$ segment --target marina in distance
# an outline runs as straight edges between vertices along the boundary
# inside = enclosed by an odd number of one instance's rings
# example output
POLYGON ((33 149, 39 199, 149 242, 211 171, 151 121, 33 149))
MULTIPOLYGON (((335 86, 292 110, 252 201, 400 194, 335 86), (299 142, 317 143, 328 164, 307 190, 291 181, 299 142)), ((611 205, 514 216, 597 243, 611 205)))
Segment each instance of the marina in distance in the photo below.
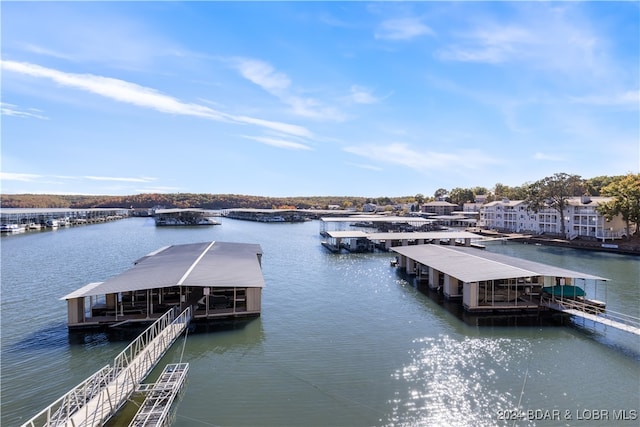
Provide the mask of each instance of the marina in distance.
MULTIPOLYGON (((124 343, 104 334, 69 336, 65 328, 66 307, 56 299, 82 284, 116 275, 132 265, 130 261, 168 244, 218 240, 260 243, 264 251, 265 286, 262 316, 241 326, 188 336, 184 357, 191 362, 188 385, 177 412, 175 425, 192 425, 193 419, 228 425, 394 425, 425 422, 467 425, 471 420, 484 425, 504 425, 497 411, 515 408, 524 379, 528 378, 521 401, 525 410, 592 408, 631 412, 637 404, 638 341, 609 328, 582 327, 580 322, 561 326, 530 324, 504 328, 498 320, 484 326, 465 321, 389 265, 392 253, 332 254, 321 247, 317 221, 292 224, 269 224, 221 219, 221 226, 202 228, 157 228, 144 217, 43 233, 3 237, 3 302, 10 302, 3 309, 3 393, 17 400, 3 399, 3 424, 15 425, 20 418, 33 414, 95 370, 97 361, 110 360, 124 343), (42 284, 42 277, 48 277, 46 293, 33 302, 35 317, 28 325, 5 321, 20 314, 18 289, 36 288, 42 284), (37 272, 24 270, 25 261, 39 259, 37 272), (240 409, 249 403, 261 416, 240 409), (567 380, 560 384, 550 379, 561 373, 567 380), (22 374, 7 370, 7 366, 19 367, 22 374), (36 310, 48 301, 50 310, 36 310), (578 374, 586 369, 592 374, 588 377, 578 374), (56 262, 64 256, 68 265, 56 262), (51 362, 42 367, 43 358, 51 362)), ((630 256, 510 243, 490 245, 486 249, 600 275, 611 279, 607 300, 609 308, 632 314, 638 307, 637 264, 630 256)), ((179 349, 172 349, 166 356, 170 362, 178 356, 179 349)), ((582 420, 583 425, 598 425, 592 420, 582 420)))

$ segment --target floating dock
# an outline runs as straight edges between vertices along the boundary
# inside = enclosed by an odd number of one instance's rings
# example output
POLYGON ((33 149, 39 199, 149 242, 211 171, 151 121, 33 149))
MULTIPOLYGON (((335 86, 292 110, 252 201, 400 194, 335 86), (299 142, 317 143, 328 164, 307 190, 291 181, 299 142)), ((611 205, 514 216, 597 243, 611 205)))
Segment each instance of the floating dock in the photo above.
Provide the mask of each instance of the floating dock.
POLYGON ((583 289, 573 285, 576 280, 599 282, 607 282, 606 278, 500 254, 483 251, 467 247, 426 244, 390 248, 399 255, 392 264, 404 270, 407 274, 415 276, 416 280, 427 282, 429 288, 442 293, 446 299, 462 299, 463 308, 468 312, 485 313, 499 313, 525 311, 536 312, 542 309, 552 310, 634 334, 640 336, 640 320, 632 316, 608 311, 604 302, 587 298, 583 289))
POLYGON ((174 402, 184 385, 189 367, 188 363, 168 364, 159 377, 156 383, 152 384, 144 384, 139 387, 137 392, 146 393, 146 398, 128 427, 133 427, 170 426, 170 412, 174 402))

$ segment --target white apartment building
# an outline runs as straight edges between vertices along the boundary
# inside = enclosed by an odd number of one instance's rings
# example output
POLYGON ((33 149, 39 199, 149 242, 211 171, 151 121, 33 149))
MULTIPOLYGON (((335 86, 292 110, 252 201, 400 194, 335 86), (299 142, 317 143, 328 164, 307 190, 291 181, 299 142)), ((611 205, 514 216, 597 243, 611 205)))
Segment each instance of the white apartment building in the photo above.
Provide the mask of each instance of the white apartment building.
POLYGON ((583 196, 569 199, 564 214, 564 218, 560 218, 559 212, 551 208, 541 210, 536 213, 527 209, 527 204, 521 200, 513 201, 506 199, 485 204, 480 209, 479 227, 509 232, 561 234, 561 220, 565 222, 566 238, 589 237, 607 239, 622 237, 626 232, 624 222, 620 216, 608 221, 595 210, 599 204, 613 199, 608 197, 595 197, 583 196))

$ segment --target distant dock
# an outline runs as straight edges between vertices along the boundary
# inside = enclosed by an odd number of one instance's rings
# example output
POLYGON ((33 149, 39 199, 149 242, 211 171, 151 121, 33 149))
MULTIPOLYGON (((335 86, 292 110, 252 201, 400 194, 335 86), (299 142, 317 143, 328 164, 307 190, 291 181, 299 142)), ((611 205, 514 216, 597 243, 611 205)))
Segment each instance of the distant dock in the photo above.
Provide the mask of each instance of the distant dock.
POLYGON ((0 208, 0 224, 10 232, 14 232, 17 228, 21 231, 37 231, 45 229, 53 229, 70 226, 93 224, 106 222, 125 218, 129 216, 129 210, 122 208, 93 208, 81 209, 59 208, 0 208))

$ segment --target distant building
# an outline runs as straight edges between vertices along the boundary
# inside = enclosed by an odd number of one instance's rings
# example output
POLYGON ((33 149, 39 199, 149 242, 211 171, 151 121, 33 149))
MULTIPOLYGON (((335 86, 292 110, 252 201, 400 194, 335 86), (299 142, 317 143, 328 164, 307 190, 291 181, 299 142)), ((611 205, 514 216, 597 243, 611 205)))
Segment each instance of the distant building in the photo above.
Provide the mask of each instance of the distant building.
POLYGON ((485 204, 488 196, 486 195, 476 195, 475 198, 474 202, 468 202, 463 204, 463 211, 466 212, 479 212, 481 207, 485 204))
POLYGON ((422 205, 421 211, 425 213, 430 213, 438 215, 451 215, 453 211, 457 209, 458 205, 449 202, 443 201, 432 201, 434 202, 429 202, 422 205))
POLYGON ((379 207, 375 204, 371 203, 367 203, 363 205, 363 209, 362 207, 363 212, 376 212, 378 208, 379 207))
POLYGON ((560 235, 562 228, 560 220, 565 222, 565 231, 567 235, 562 237, 572 239, 577 237, 608 238, 619 238, 625 234, 625 224, 620 216, 609 221, 597 212, 596 208, 600 204, 613 199, 608 197, 597 197, 584 196, 570 198, 567 202, 564 218, 560 218, 560 213, 552 208, 541 209, 538 213, 528 210, 528 204, 522 200, 512 201, 508 199, 487 203, 481 207, 479 225, 484 228, 508 232, 528 232, 538 234, 547 233, 560 235))

